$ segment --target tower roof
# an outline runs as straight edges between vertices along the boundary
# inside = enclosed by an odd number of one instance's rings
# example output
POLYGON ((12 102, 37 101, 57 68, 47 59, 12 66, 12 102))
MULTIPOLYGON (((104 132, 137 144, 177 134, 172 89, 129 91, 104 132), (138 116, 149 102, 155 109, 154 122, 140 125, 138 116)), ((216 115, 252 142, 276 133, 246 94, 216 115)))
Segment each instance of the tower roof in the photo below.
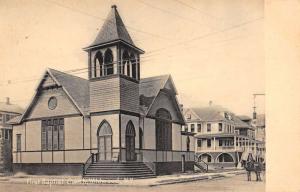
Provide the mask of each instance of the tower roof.
POLYGON ((117 10, 117 6, 113 5, 111 10, 102 27, 96 38, 92 44, 88 47, 86 48, 90 48, 98 45, 107 43, 119 40, 123 41, 131 45, 135 46, 123 22, 117 10))

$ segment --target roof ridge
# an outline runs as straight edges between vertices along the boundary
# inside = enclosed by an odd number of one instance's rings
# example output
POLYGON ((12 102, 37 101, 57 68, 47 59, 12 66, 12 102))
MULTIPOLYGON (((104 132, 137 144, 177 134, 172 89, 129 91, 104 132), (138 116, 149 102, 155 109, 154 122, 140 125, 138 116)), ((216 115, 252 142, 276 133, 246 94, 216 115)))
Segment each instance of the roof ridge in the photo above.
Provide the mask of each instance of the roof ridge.
POLYGON ((148 77, 142 78, 139 80, 144 81, 149 79, 153 79, 165 77, 169 77, 172 75, 168 74, 164 74, 166 75, 161 75, 148 77))
POLYGON ((89 81, 87 79, 77 76, 76 76, 72 74, 71 74, 61 71, 51 68, 48 68, 48 70, 53 71, 64 74, 65 75, 72 76, 70 77, 80 78, 78 79, 89 81))

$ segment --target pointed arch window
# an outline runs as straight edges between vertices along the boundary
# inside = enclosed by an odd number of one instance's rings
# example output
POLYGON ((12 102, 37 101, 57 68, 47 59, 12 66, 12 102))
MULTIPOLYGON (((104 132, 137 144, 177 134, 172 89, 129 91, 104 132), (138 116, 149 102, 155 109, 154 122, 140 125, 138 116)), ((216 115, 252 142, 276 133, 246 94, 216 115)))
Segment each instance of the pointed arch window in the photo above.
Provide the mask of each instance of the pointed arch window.
POLYGON ((101 52, 99 51, 98 51, 95 56, 94 60, 94 64, 92 70, 93 72, 93 76, 96 77, 103 76, 103 57, 101 52))
MULTIPOLYGON (((122 57, 122 61, 121 72, 123 74, 125 74, 125 67, 127 72, 127 68, 129 68, 129 55, 127 51, 125 50, 123 53, 122 57)), ((127 74, 128 76, 128 73, 127 74)))
POLYGON ((165 151, 172 150, 172 118, 170 113, 166 109, 160 108, 162 109, 158 109, 156 113, 156 149, 158 150, 165 151))
POLYGON ((137 64, 136 59, 134 54, 132 53, 130 56, 130 61, 132 70, 130 71, 132 71, 132 75, 131 75, 135 80, 137 76, 137 64))
POLYGON ((104 59, 104 73, 105 75, 109 75, 114 74, 114 70, 113 66, 114 68, 113 61, 113 54, 111 50, 109 49, 108 48, 105 52, 104 59))

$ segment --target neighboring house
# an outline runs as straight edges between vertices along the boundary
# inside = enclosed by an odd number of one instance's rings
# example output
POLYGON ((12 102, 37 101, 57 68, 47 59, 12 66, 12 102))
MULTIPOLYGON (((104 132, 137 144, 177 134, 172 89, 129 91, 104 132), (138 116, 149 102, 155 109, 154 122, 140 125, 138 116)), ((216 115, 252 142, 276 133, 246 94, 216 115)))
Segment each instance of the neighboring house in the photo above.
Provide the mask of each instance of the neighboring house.
POLYGON ((21 114, 23 111, 18 105, 12 104, 10 102, 8 97, 6 101, 7 102, 0 102, 0 172, 4 172, 11 171, 12 165, 12 126, 7 123, 9 120, 21 114))
POLYGON ((167 75, 145 78, 140 79, 140 56, 144 51, 135 46, 114 5, 97 37, 93 43, 84 49, 88 54, 88 67, 89 71, 88 80, 52 69, 46 71, 36 90, 34 98, 21 118, 14 119, 13 126, 13 162, 15 171, 22 171, 34 174, 78 174, 82 173, 86 176, 103 177, 147 177, 146 173, 142 172, 136 174, 139 170, 138 166, 147 166, 155 174, 167 174, 181 171, 183 166, 187 170, 193 170, 194 162, 194 145, 193 137, 188 133, 181 131, 181 127, 185 124, 176 96, 177 92, 171 76, 167 75), (138 167, 129 175, 122 175, 127 171, 113 172, 114 168, 127 165, 129 163, 142 162, 131 165, 138 167), (100 170, 101 166, 108 166, 107 170, 100 170))
POLYGON ((231 112, 224 108, 219 106, 208 106, 210 107, 184 109, 184 116, 186 121, 186 125, 182 127, 184 131, 195 133, 195 151, 198 159, 207 163, 212 167, 216 168, 225 167, 236 167, 242 158, 248 157, 249 154, 254 155, 255 149, 255 133, 251 124, 246 123, 241 120, 231 112))

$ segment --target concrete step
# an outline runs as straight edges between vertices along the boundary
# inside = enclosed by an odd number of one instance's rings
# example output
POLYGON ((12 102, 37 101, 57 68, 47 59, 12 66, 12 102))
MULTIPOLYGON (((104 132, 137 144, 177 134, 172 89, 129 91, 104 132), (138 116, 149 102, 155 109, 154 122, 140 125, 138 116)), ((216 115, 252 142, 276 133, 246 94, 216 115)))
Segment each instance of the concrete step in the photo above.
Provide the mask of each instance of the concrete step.
POLYGON ((128 162, 124 163, 110 162, 95 162, 89 166, 84 176, 84 178, 93 178, 110 179, 131 178, 149 178, 156 177, 152 170, 143 163, 141 162, 128 162))
POLYGON ((94 168, 90 168, 86 171, 101 172, 116 172, 114 173, 123 172, 152 172, 151 170, 147 169, 100 169, 94 168))

